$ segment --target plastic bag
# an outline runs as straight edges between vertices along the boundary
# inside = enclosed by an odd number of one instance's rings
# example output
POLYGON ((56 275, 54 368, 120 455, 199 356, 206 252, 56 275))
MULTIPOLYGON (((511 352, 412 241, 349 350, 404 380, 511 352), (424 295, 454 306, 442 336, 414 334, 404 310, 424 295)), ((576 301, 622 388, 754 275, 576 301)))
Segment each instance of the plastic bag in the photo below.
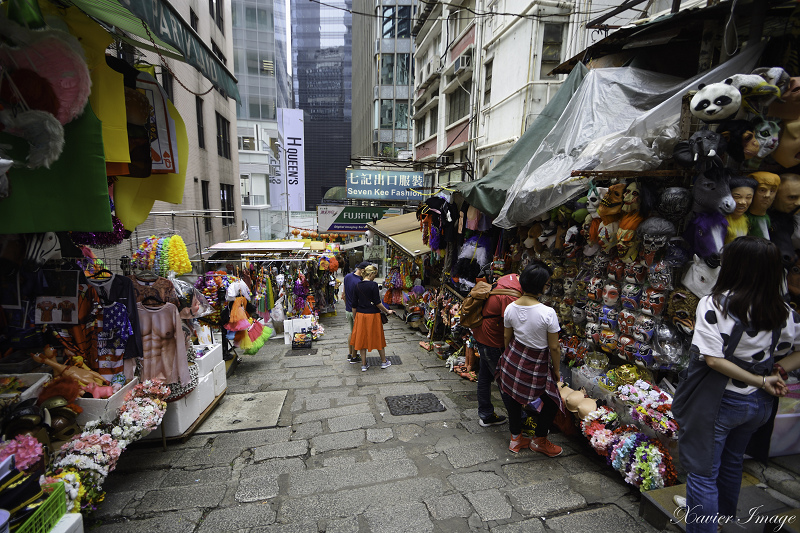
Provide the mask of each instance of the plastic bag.
POLYGON ((180 305, 179 308, 181 318, 186 319, 191 319, 206 316, 214 312, 214 311, 203 294, 188 282, 171 277, 170 279, 176 291, 180 305))
POLYGON ((270 314, 270 320, 271 320, 276 334, 282 334, 284 330, 283 323, 285 319, 285 313, 283 307, 283 302, 284 298, 282 295, 276 302, 270 314))

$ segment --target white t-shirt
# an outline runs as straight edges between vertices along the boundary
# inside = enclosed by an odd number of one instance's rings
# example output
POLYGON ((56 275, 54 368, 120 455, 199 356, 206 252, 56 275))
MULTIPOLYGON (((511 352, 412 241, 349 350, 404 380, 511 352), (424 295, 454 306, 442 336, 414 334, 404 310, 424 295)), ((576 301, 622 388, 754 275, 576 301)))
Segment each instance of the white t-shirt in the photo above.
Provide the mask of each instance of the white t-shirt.
MULTIPOLYGON (((696 313, 696 322, 691 346, 697 349, 702 356, 724 357, 724 348, 736 322, 730 315, 726 317, 714 303, 710 295, 700 299, 696 313)), ((772 331, 767 330, 759 331, 751 330, 746 327, 732 356, 749 363, 758 362, 769 356, 769 351, 772 340, 772 331)), ((774 356, 782 356, 792 352, 795 346, 800 347, 800 314, 790 309, 789 318, 783 328, 774 352, 774 356)), ((759 388, 729 378, 726 390, 742 394, 750 394, 759 388)))
POLYGON ((541 303, 530 306, 522 306, 514 301, 506 307, 504 315, 504 327, 514 329, 514 335, 517 340, 528 347, 536 349, 543 349, 549 347, 547 332, 556 333, 560 331, 557 315, 554 309, 541 303))

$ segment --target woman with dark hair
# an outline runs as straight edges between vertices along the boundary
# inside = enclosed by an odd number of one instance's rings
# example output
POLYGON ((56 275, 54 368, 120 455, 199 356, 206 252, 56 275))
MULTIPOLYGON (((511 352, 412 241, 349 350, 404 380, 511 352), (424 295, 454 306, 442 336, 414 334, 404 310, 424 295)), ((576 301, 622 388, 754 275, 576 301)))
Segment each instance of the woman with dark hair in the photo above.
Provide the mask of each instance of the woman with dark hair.
POLYGON ((532 261, 519 276, 519 282, 523 292, 522 296, 507 306, 504 315, 504 338, 506 349, 498 363, 497 380, 508 415, 511 438, 509 450, 516 453, 526 447, 551 457, 562 454, 562 448, 550 442, 546 437, 558 411, 564 409, 556 384, 559 379, 559 367, 561 354, 558 336, 560 328, 555 310, 541 303, 538 299, 552 274, 551 268, 541 261, 532 261), (533 440, 522 434, 521 407, 540 397, 542 404, 533 440))
POLYGON ((366 353, 370 350, 377 350, 381 360, 381 369, 388 368, 392 363, 386 359, 385 351, 386 343, 380 313, 393 314, 393 310, 389 309, 381 302, 378 285, 374 280, 377 274, 377 266, 369 265, 363 271, 363 280, 356 285, 355 295, 355 301, 352 307, 355 314, 353 331, 351 337, 351 341, 356 351, 360 352, 362 365, 361 370, 366 372, 369 366, 366 361, 366 353))
POLYGON ((710 295, 701 299, 696 312, 696 324, 692 341, 692 358, 689 374, 705 376, 699 386, 681 391, 681 386, 692 387, 690 378, 679 386, 672 409, 680 426, 679 451, 681 463, 689 473, 687 477, 685 519, 687 533, 714 532, 735 518, 741 482, 743 455, 751 435, 769 419, 775 396, 783 396, 787 390, 779 371, 800 367, 800 352, 796 352, 775 365, 773 356, 787 353, 796 345, 800 345, 800 315, 790 309, 782 298, 783 274, 780 251, 775 244, 758 237, 744 236, 733 240, 723 248, 720 273, 710 295))

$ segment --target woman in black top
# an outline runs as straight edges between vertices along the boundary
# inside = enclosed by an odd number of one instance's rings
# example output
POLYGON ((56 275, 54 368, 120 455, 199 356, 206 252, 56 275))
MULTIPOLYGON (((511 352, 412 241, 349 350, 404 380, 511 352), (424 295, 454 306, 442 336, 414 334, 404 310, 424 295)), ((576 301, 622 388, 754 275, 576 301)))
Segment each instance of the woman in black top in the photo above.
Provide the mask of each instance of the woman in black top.
POLYGON ((386 358, 385 351, 386 343, 380 313, 393 314, 393 310, 387 308, 381 301, 378 286, 374 281, 377 274, 377 266, 370 265, 364 269, 363 280, 356 285, 356 291, 355 301, 352 306, 355 317, 351 343, 360 354, 362 363, 361 371, 366 371, 368 367, 366 360, 366 353, 370 350, 377 350, 381 359, 381 368, 384 369, 392 365, 386 358))

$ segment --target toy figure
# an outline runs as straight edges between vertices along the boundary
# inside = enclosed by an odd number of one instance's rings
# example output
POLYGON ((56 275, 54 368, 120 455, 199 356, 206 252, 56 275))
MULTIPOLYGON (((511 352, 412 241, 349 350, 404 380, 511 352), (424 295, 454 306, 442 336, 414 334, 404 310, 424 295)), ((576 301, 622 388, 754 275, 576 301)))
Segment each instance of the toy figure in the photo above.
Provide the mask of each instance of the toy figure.
POLYGON ((749 220, 745 215, 751 204, 756 190, 759 185, 757 181, 749 177, 733 177, 730 182, 731 193, 736 203, 736 207, 733 212, 726 217, 728 225, 725 241, 725 245, 738 237, 749 235, 749 220))
POLYGON ((652 287, 648 287, 644 291, 642 296, 640 305, 642 313, 656 317, 659 317, 662 313, 666 304, 666 294, 664 291, 660 291, 652 287))
POLYGON ((619 284, 612 282, 608 282, 603 286, 602 296, 602 300, 604 305, 609 306, 614 306, 618 303, 620 294, 619 284))
POLYGON ((668 307, 668 315, 673 323, 680 332, 688 337, 692 336, 694 332, 695 318, 696 309, 700 299, 687 289, 682 287, 679 287, 669 294, 668 307))
POLYGON ((56 361, 56 352, 50 346, 46 346, 43 353, 35 353, 31 354, 31 358, 36 362, 40 364, 45 364, 53 368, 54 377, 63 376, 68 377, 73 379, 85 386, 93 382, 99 385, 105 386, 109 384, 102 375, 94 371, 72 366, 61 364, 56 361))
POLYGON ((626 187, 623 196, 623 202, 622 213, 630 213, 639 211, 640 205, 640 191, 639 184, 635 181, 631 181, 626 187))
POLYGON ((638 243, 636 240, 636 230, 643 219, 637 211, 626 214, 620 221, 616 237, 617 245, 617 253, 624 263, 630 263, 637 259, 638 251, 638 243))
POLYGON ((668 220, 660 217, 654 216, 643 221, 638 227, 637 232, 641 240, 641 246, 644 261, 649 267, 654 260, 656 253, 665 246, 669 239, 676 235, 676 229, 674 224, 668 220))
POLYGON ((618 315, 618 327, 621 334, 626 335, 632 335, 633 333, 637 316, 637 314, 626 308, 623 308, 618 315))
POLYGON ((625 283, 622 288, 621 299, 620 297, 622 307, 627 309, 636 310, 639 308, 639 304, 642 293, 642 286, 634 283, 625 283))
POLYGON ((690 101, 690 110, 693 115, 706 123, 716 123, 733 116, 737 113, 741 105, 741 94, 737 88, 733 86, 733 80, 729 78, 722 83, 700 84, 696 93, 690 101))
POLYGON ((769 172, 756 172, 748 175, 758 183, 753 199, 747 214, 749 222, 749 234, 768 239, 770 238, 769 229, 771 223, 767 213, 775 199, 775 196, 780 185, 780 176, 769 172))

